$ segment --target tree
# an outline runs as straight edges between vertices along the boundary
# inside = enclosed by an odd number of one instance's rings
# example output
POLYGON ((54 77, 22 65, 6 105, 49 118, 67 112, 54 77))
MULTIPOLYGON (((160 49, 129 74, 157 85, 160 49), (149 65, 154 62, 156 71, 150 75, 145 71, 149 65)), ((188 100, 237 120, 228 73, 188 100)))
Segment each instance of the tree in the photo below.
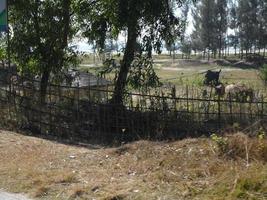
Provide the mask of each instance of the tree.
POLYGON ((245 50, 247 55, 249 51, 252 52, 252 48, 256 46, 256 41, 258 30, 257 11, 258 5, 258 1, 256 0, 239 0, 237 10, 237 15, 239 32, 241 51, 243 56, 243 50, 245 50))
POLYGON ((180 7, 186 0, 103 0, 93 0, 89 1, 85 0, 81 0, 77 6, 80 16, 81 27, 83 28, 83 35, 89 39, 89 41, 96 41, 102 49, 103 48, 108 34, 115 38, 117 38, 120 33, 127 30, 127 42, 125 48, 124 53, 115 87, 112 103, 118 104, 122 104, 123 100, 123 94, 127 81, 128 74, 135 57, 135 48, 137 40, 142 44, 142 50, 149 55, 154 50, 160 54, 163 40, 170 44, 173 43, 173 38, 178 35, 180 35, 181 25, 179 18, 175 16, 173 2, 180 7))
POLYGON ((230 6, 229 4, 230 9, 229 14, 229 27, 232 31, 233 29, 234 34, 231 34, 228 39, 229 41, 229 45, 235 49, 235 57, 237 54, 237 47, 238 47, 240 42, 239 41, 238 23, 237 16, 237 4, 236 0, 232 0, 234 1, 230 1, 230 6))
POLYGON ((75 61, 75 54, 72 48, 69 47, 69 42, 73 37, 75 33, 75 30, 73 26, 73 12, 72 8, 73 4, 73 0, 64 0, 60 1, 48 0, 44 1, 40 0, 24 0, 16 1, 14 0, 10 2, 10 21, 12 28, 13 36, 11 40, 11 49, 12 55, 15 61, 19 66, 22 73, 37 74, 41 76, 40 87, 40 101, 44 103, 45 99, 48 82, 52 72, 55 76, 60 74, 60 71, 70 63, 70 62, 75 61))
POLYGON ((208 61, 210 57, 210 51, 212 51, 215 55, 216 53, 216 48, 217 50, 216 41, 217 43, 216 36, 216 30, 215 17, 216 19, 215 11, 216 5, 214 0, 203 0, 201 5, 200 7, 201 17, 201 21, 202 27, 200 35, 204 45, 204 50, 207 51, 208 51, 208 61))
POLYGON ((267 43, 267 1, 265 0, 259 0, 258 18, 259 26, 258 38, 258 42, 259 54, 261 49, 265 49, 264 50, 263 54, 265 58, 267 43))
POLYGON ((174 61, 175 57, 175 53, 179 48, 175 43, 177 42, 173 41, 173 43, 169 44, 166 43, 165 46, 166 50, 168 51, 170 56, 171 56, 174 61))
POLYGON ((191 53, 192 49, 192 44, 189 38, 185 38, 181 43, 181 47, 180 48, 182 53, 185 54, 187 59, 190 58, 191 53))
POLYGON ((203 0, 196 4, 196 8, 193 10, 193 14, 195 21, 194 25, 195 29, 192 35, 193 41, 193 49, 195 50, 199 48, 203 51, 204 51, 204 58, 208 53, 208 61, 210 58, 210 52, 213 52, 214 55, 216 55, 217 49, 217 37, 216 8, 216 1, 212 0, 203 0))
POLYGON ((224 44, 225 44, 227 28, 227 15, 227 0, 219 0, 221 1, 217 1, 215 9, 215 23, 216 29, 215 27, 216 33, 215 33, 216 35, 218 44, 217 45, 219 54, 219 58, 221 58, 222 53, 224 44))
POLYGON ((192 10, 192 16, 194 20, 193 22, 194 28, 194 29, 191 35, 191 41, 192 49, 195 53, 196 56, 197 51, 202 51, 204 49, 204 45, 202 41, 200 36, 201 28, 202 28, 201 25, 200 21, 201 21, 200 13, 198 11, 198 6, 195 6, 192 10))
POLYGON ((6 51, 7 47, 6 38, 4 34, 2 33, 0 33, 0 60, 3 67, 5 64, 6 59, 7 61, 7 53, 6 51))
POLYGON ((237 48, 239 44, 239 40, 238 36, 231 34, 228 36, 228 44, 229 46, 234 48, 235 52, 234 56, 235 55, 236 57, 237 52, 237 48))

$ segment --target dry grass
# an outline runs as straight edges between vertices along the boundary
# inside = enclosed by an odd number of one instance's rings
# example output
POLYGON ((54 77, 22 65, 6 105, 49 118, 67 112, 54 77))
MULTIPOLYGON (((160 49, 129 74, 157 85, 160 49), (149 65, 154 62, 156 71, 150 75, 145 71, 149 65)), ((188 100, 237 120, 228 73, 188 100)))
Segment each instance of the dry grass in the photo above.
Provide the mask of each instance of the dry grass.
POLYGON ((250 138, 246 135, 242 133, 238 133, 233 135, 229 135, 225 137, 220 137, 214 140, 217 142, 218 148, 218 152, 221 156, 225 156, 226 158, 235 159, 241 159, 246 160, 249 165, 250 160, 251 161, 256 161, 267 162, 267 141, 264 137, 264 135, 262 135, 252 138, 250 138))
POLYGON ((102 200, 155 199, 193 199, 266 199, 267 183, 267 163, 256 157, 250 158, 249 166, 242 156, 238 159, 230 159, 219 156, 217 150, 213 148, 216 143, 209 139, 189 139, 173 142, 157 142, 141 141, 125 145, 118 148, 86 148, 66 145, 4 131, 0 132, 0 187, 8 191, 28 193, 32 197, 38 199, 98 199, 102 200))

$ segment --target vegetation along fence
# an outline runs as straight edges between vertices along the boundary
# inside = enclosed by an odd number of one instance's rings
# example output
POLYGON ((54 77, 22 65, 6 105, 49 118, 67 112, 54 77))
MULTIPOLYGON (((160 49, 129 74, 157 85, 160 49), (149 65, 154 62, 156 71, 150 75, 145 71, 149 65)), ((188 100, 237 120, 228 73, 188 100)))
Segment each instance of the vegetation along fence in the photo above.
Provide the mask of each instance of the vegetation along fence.
POLYGON ((1 78, 0 97, 2 123, 8 119, 10 124, 12 121, 17 126, 48 135, 55 135, 61 137, 73 138, 77 137, 88 140, 95 140, 109 142, 109 140, 125 140, 129 141, 141 138, 157 139, 176 138, 206 134, 220 130, 235 123, 241 126, 246 126, 252 124, 258 120, 267 118, 267 104, 263 95, 259 96, 253 100, 241 102, 216 96, 212 92, 204 97, 193 97, 190 93, 191 89, 187 87, 183 90, 174 88, 171 92, 167 94, 162 92, 147 92, 150 94, 134 93, 125 93, 124 106, 112 104, 108 103, 113 93, 111 86, 96 86, 80 87, 62 86, 50 84, 47 90, 46 103, 40 104, 39 99, 38 81, 23 77, 19 77, 14 80, 9 81, 9 78, 1 78))

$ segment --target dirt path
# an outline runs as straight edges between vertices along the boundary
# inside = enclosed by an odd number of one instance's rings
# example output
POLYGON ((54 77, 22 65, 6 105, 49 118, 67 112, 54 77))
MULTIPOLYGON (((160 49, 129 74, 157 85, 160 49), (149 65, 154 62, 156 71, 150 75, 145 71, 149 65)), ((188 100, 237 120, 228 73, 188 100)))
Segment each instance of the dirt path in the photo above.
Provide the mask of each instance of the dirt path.
POLYGON ((189 67, 161 67, 160 69, 164 70, 175 71, 184 71, 182 72, 189 71, 194 71, 202 73, 200 72, 206 72, 208 69, 213 70, 218 70, 222 69, 223 72, 240 71, 244 70, 243 69, 237 68, 228 68, 216 67, 212 67, 208 68, 208 67, 203 68, 189 67))
POLYGON ((20 194, 14 194, 5 192, 0 190, 0 199, 3 200, 30 200, 30 199, 20 194))

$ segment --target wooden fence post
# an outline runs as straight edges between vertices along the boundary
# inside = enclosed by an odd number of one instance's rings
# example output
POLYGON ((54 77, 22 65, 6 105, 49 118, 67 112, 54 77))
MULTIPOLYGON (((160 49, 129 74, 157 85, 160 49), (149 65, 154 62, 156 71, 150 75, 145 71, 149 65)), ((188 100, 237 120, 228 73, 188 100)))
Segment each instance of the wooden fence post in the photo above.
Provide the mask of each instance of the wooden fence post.
POLYGON ((188 85, 186 85, 186 98, 187 108, 187 112, 189 112, 189 96, 188 85))
POLYGON ((265 96, 261 95, 261 119, 265 118, 264 117, 264 97, 265 96))
POLYGON ((232 97, 230 93, 229 94, 229 98, 228 96, 229 100, 229 104, 230 112, 230 118, 232 124, 233 122, 233 117, 232 104, 232 97))
POLYGON ((50 100, 49 105, 49 129, 50 129, 49 131, 51 134, 52 130, 52 115, 51 114, 52 110, 51 105, 52 107, 52 99, 51 88, 51 84, 49 84, 49 102, 50 100))
POLYGON ((221 102, 220 95, 218 95, 218 102, 217 100, 218 104, 218 115, 219 125, 219 129, 221 129, 221 102))

